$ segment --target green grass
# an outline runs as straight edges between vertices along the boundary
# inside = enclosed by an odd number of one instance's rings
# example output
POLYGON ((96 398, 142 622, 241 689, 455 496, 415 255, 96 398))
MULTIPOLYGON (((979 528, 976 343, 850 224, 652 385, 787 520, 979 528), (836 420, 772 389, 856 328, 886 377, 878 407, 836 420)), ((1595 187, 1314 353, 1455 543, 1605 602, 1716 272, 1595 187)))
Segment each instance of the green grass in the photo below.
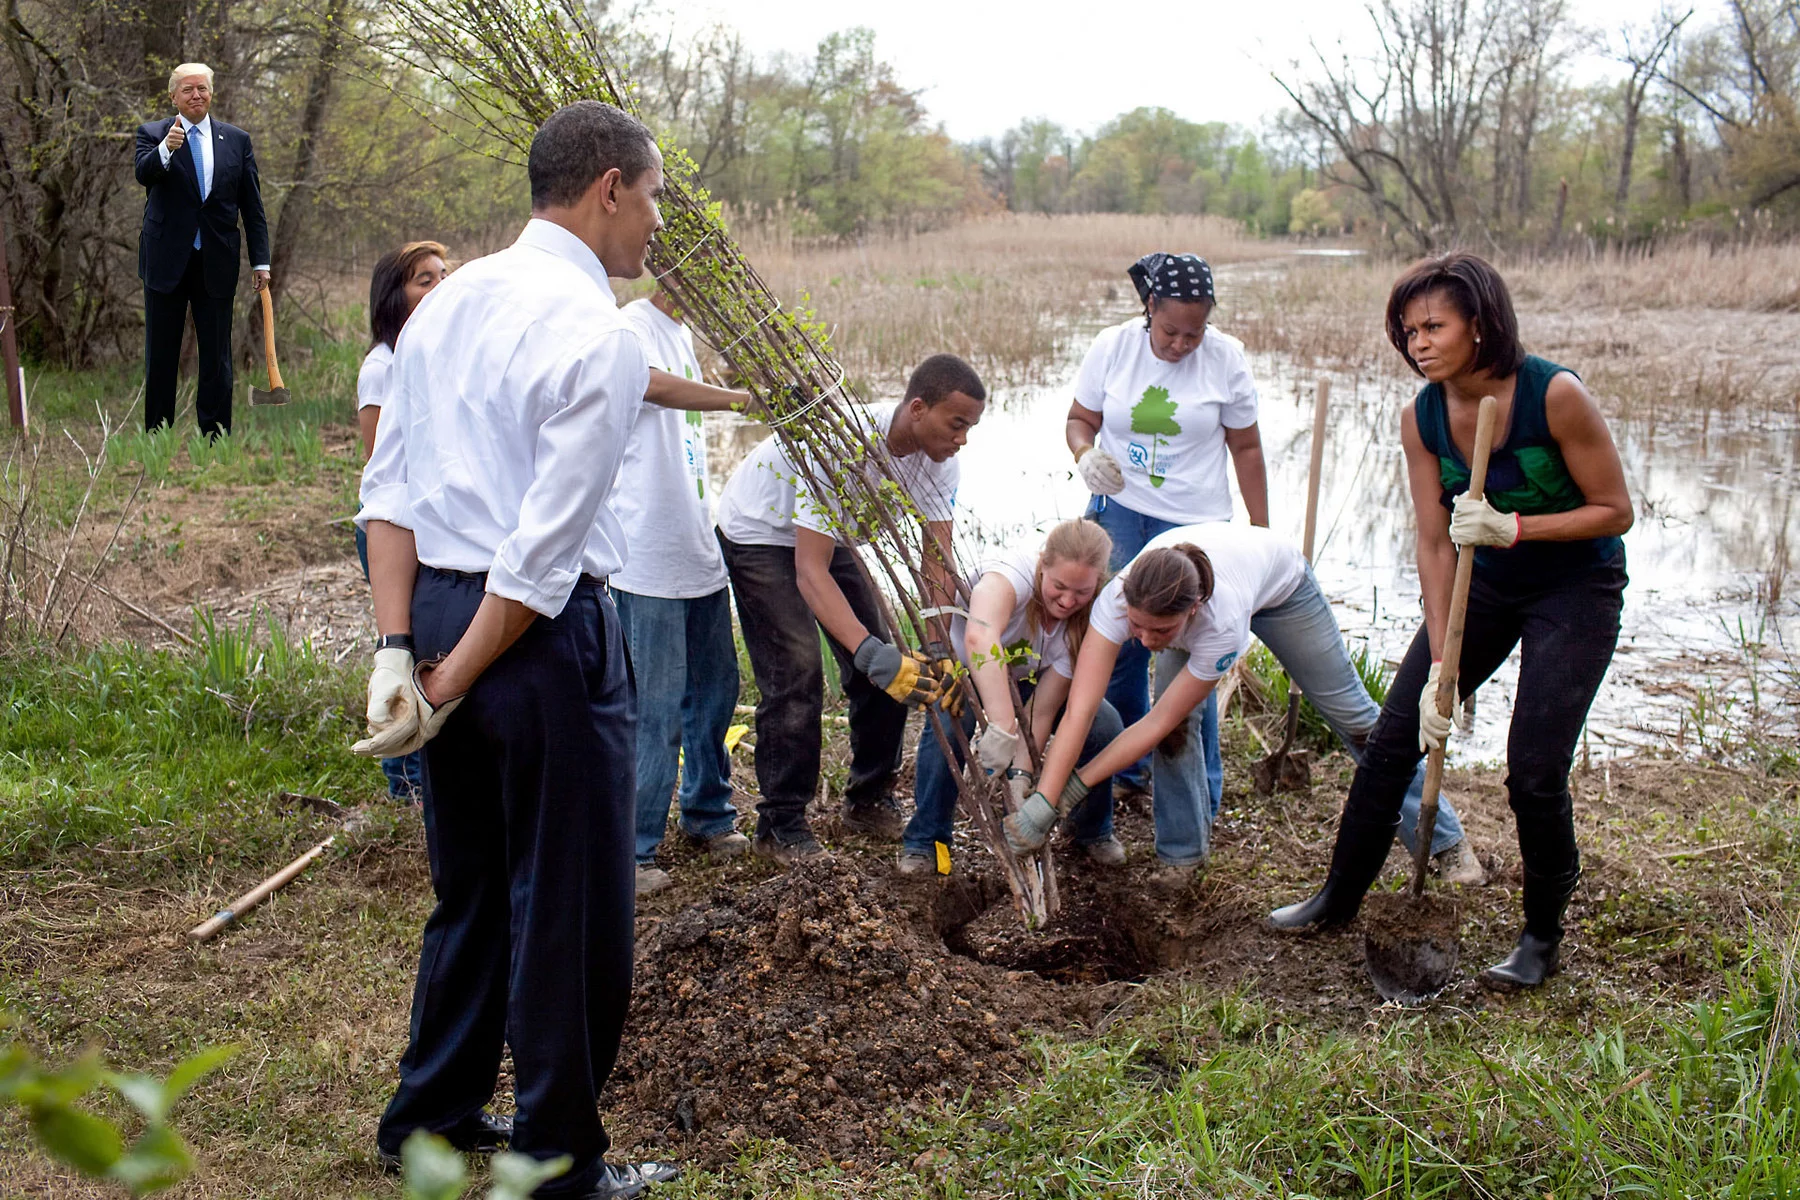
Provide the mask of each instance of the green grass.
POLYGON ((918 1125, 904 1137, 905 1153, 937 1158, 941 1174, 929 1195, 1094 1198, 1136 1196, 1538 1196, 1767 1197, 1799 1195, 1800 1069, 1793 1042, 1793 983, 1774 954, 1763 954, 1717 1000, 1697 1003, 1664 1024, 1600 1014, 1593 1032, 1535 1026, 1514 1006, 1489 1014, 1448 1011, 1379 1017, 1361 1031, 1322 1031, 1240 996, 1208 997, 1181 990, 1103 1040, 1044 1048, 1045 1080, 1013 1101, 918 1125))
MULTIPOLYGON (((1278 719, 1284 719, 1290 677, 1271 651, 1262 642, 1255 642, 1244 658, 1244 668, 1262 696, 1279 711, 1275 714, 1278 719)), ((1384 702, 1393 674, 1364 641, 1346 645, 1350 660, 1369 693, 1378 705, 1384 702)), ((1338 741, 1323 717, 1303 694, 1300 709, 1299 741, 1328 751, 1338 746, 1338 741)), ((1273 732, 1278 739, 1281 728, 1278 723, 1273 732)))
POLYGON ((124 644, 69 655, 14 649, 0 660, 0 864, 39 865, 100 847, 114 855, 141 856, 147 868, 172 869, 221 853, 263 861, 275 853, 265 842, 284 844, 288 825, 276 798, 286 790, 358 802, 381 787, 377 766, 346 753, 360 726, 360 674, 325 663, 305 645, 291 645, 274 624, 231 626, 203 613, 196 623, 197 650, 185 652, 152 651, 124 644))

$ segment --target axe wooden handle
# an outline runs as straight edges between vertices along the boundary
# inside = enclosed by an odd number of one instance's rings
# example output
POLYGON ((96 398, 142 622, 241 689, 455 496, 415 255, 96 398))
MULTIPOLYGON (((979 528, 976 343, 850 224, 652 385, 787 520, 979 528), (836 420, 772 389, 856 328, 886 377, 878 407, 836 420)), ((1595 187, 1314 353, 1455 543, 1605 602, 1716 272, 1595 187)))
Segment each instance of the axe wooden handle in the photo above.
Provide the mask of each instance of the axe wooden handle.
POLYGON ((233 921, 261 903, 300 874, 307 866, 327 850, 336 840, 332 835, 235 900, 231 904, 189 931, 188 937, 191 942, 201 943, 209 940, 233 921))
POLYGON ((264 324, 263 332, 265 348, 265 354, 271 392, 284 387, 278 364, 275 335, 273 325, 273 307, 270 286, 266 280, 259 290, 264 324))

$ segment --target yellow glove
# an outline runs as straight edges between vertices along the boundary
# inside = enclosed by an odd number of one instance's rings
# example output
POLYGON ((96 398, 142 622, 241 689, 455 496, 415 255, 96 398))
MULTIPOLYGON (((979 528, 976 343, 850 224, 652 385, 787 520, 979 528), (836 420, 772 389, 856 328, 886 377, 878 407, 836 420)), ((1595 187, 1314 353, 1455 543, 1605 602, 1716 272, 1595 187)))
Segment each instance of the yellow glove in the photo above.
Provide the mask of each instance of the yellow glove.
POLYGON ((853 658, 854 666, 891 697, 905 705, 914 706, 929 704, 940 699, 940 685, 929 669, 929 663, 923 656, 910 652, 904 653, 896 647, 870 634, 858 647, 853 658))
POLYGON ((939 706, 952 717, 960 719, 964 705, 963 687, 959 679, 959 664, 950 651, 942 642, 934 641, 925 646, 923 653, 932 675, 939 687, 939 706))

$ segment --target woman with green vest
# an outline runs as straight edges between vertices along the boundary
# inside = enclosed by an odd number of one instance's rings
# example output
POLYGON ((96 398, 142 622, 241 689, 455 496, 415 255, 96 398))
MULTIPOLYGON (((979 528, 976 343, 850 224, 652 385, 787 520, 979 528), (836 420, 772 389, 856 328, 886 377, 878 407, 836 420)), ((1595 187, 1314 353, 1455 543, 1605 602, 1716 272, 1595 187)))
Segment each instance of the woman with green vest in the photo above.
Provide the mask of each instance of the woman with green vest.
POLYGON ((1394 834, 1402 799, 1420 758, 1448 735, 1449 723, 1434 703, 1458 546, 1477 546, 1458 681, 1461 696, 1472 694, 1519 646, 1521 661, 1507 749, 1509 802, 1517 820, 1525 927, 1510 957, 1481 973, 1482 983, 1501 990, 1536 986, 1557 970, 1563 914, 1580 875, 1567 779, 1578 737, 1616 646, 1626 577, 1622 535, 1633 525, 1633 511, 1617 449, 1592 398, 1572 371, 1523 352, 1508 289, 1496 269, 1476 255, 1453 253, 1414 264, 1395 284, 1386 310, 1387 335, 1412 369, 1428 381, 1402 419, 1402 440, 1417 521, 1418 566, 1425 620, 1398 672, 1350 788, 1325 886, 1313 898, 1274 911, 1271 924, 1293 931, 1348 922, 1381 870, 1394 834), (1488 394, 1498 401, 1495 439, 1482 500, 1467 495, 1478 404, 1488 394))

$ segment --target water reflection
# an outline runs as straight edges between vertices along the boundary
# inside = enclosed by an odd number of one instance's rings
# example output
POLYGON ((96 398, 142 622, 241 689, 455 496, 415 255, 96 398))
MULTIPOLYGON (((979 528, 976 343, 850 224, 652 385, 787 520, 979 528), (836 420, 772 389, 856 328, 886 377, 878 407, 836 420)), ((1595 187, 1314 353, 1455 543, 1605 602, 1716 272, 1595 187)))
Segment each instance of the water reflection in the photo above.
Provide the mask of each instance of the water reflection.
MULTIPOLYGON (((1588 748, 1594 756, 1648 743, 1695 751, 1722 730, 1707 722, 1757 720, 1764 731, 1796 736, 1795 669, 1786 644, 1800 606, 1785 584, 1793 531, 1800 425, 1793 414, 1739 411, 1686 422, 1617 419, 1613 424, 1639 520, 1626 539, 1630 575, 1619 650, 1589 721, 1588 748)), ((1348 636, 1365 640, 1390 662, 1403 653, 1420 620, 1412 512, 1398 436, 1399 413, 1417 387, 1413 378, 1374 367, 1360 375, 1335 374, 1321 495, 1316 571, 1348 636)), ((1076 476, 1064 440, 1064 423, 1083 340, 1077 337, 1064 376, 1054 384, 1000 391, 964 451, 958 534, 963 549, 1010 541, 1082 513, 1091 498, 1076 476)), ((1273 355, 1256 355, 1252 360, 1262 397, 1260 423, 1268 466, 1273 527, 1298 542, 1303 528, 1314 378, 1273 355)), ((1517 654, 1481 692, 1473 731, 1453 742, 1453 760, 1498 760, 1504 749, 1517 671, 1517 654)), ((709 423, 709 459, 720 483, 768 431, 756 423, 729 419, 709 423)))

